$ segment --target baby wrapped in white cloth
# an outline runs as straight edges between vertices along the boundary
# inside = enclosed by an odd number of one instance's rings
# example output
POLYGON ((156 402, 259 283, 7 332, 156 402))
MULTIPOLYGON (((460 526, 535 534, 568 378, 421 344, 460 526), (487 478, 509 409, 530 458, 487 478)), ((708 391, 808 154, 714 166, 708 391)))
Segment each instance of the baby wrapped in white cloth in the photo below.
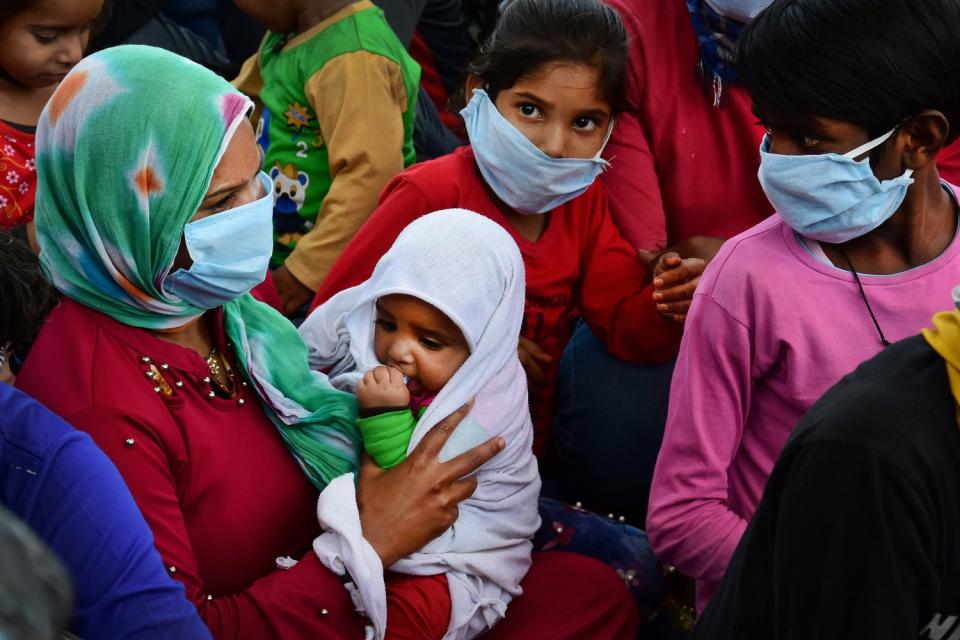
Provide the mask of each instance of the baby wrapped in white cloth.
MULTIPOLYGON (((524 307, 524 269, 519 250, 507 231, 487 218, 464 210, 443 210, 422 217, 410 224, 378 263, 370 279, 331 298, 307 319, 300 330, 310 350, 311 367, 327 372, 334 386, 354 392, 365 384, 364 375, 386 364, 402 369, 406 364, 380 361, 391 356, 378 340, 382 334, 404 329, 391 315, 386 322, 380 300, 412 298, 428 305, 455 325, 465 342, 464 360, 420 415, 406 449, 408 454, 432 427, 472 399, 475 404, 441 451, 441 460, 447 460, 495 436, 502 436, 506 448, 476 472, 478 485, 474 495, 460 504, 456 524, 417 553, 395 563, 390 570, 411 575, 446 574, 451 598, 451 619, 445 638, 473 638, 492 626, 505 615, 508 603, 521 592, 520 582, 530 567, 531 539, 540 522, 536 507, 541 483, 532 449, 532 432, 525 376, 516 352, 524 307)), ((313 544, 322 562, 338 574, 348 571, 358 587, 353 600, 371 621, 367 637, 383 638, 387 624, 383 568, 376 554, 362 538, 352 474, 334 480, 322 493, 317 509, 325 532, 313 544)))

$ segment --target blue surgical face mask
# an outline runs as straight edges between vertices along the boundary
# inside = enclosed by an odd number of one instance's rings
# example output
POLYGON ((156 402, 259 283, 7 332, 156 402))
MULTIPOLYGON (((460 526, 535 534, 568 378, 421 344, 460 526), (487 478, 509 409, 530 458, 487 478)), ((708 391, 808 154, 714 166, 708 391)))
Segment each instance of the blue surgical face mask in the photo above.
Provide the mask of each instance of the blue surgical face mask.
POLYGON ((877 228, 894 214, 904 199, 908 188, 914 182, 911 169, 895 179, 881 181, 874 175, 868 159, 854 160, 886 141, 897 128, 843 155, 832 153, 813 155, 784 155, 769 153, 769 136, 765 136, 760 146, 761 162, 758 177, 767 197, 787 225, 802 235, 827 243, 839 244, 864 235, 877 228))
POLYGON ((610 164, 599 156, 612 131, 612 120, 603 144, 594 157, 586 159, 553 158, 545 154, 502 115, 484 90, 475 89, 471 100, 461 113, 465 121, 470 143, 483 178, 500 199, 517 211, 524 214, 543 214, 584 193, 596 179, 610 164))
POLYGON ((705 0, 707 4, 717 12, 723 16, 741 22, 746 23, 752 20, 764 9, 771 4, 772 0, 705 0))
POLYGON ((193 263, 188 270, 179 269, 165 277, 164 286, 166 292, 202 309, 215 308, 246 293, 264 280, 273 248, 273 234, 272 219, 273 205, 271 180, 261 171, 258 177, 267 195, 250 203, 188 223, 183 230, 186 246, 193 263))

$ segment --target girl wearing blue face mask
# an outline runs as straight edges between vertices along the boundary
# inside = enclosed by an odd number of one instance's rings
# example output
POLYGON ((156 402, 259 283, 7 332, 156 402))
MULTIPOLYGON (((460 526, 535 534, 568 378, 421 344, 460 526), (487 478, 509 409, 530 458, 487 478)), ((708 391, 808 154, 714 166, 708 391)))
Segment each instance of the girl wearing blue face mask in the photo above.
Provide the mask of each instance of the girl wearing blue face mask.
POLYGON ((841 12, 835 0, 777 0, 743 31, 739 45, 740 75, 768 132, 760 147, 759 179, 777 214, 725 244, 706 272, 694 298, 673 381, 667 427, 654 478, 647 523, 652 544, 663 558, 698 580, 698 608, 703 608, 725 569, 755 507, 776 458, 795 423, 830 386, 891 342, 916 334, 936 311, 951 307, 950 291, 960 274, 960 244, 957 240, 957 189, 941 180, 934 160, 939 150, 956 138, 960 120, 960 93, 956 89, 955 69, 960 43, 954 27, 960 19, 960 6, 950 0, 846 0, 841 12))
POLYGON ((409 222, 436 209, 460 207, 481 213, 504 227, 519 245, 526 269, 526 309, 519 352, 530 383, 536 452, 543 452, 553 414, 553 400, 558 361, 578 316, 582 316, 615 356, 631 361, 664 362, 675 356, 684 317, 703 262, 696 259, 683 261, 675 254, 666 254, 649 274, 611 220, 604 191, 596 179, 609 163, 599 157, 618 115, 624 108, 625 31, 617 13, 597 0, 515 0, 507 5, 491 38, 470 65, 461 105, 471 145, 443 158, 412 167, 386 187, 380 205, 335 266, 318 293, 317 303, 369 276, 375 264, 409 222))

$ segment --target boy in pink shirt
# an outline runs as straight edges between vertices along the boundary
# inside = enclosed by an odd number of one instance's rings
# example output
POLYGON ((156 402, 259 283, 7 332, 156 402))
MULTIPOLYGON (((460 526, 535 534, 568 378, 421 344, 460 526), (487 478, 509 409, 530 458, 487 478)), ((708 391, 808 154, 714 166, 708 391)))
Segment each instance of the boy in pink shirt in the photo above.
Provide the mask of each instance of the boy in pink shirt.
POLYGON ((869 19, 869 26, 839 33, 836 14, 825 0, 778 0, 743 31, 739 45, 741 77, 768 132, 761 146, 760 181, 777 214, 726 243, 703 275, 689 315, 673 381, 665 436, 654 476, 647 523, 651 544, 662 558, 698 580, 697 607, 702 610, 723 573, 757 503, 774 462, 793 426, 823 392, 887 344, 917 333, 936 311, 951 307, 950 289, 960 278, 960 242, 956 241, 957 191, 941 181, 935 162, 936 152, 956 138, 960 120, 960 95, 939 89, 952 83, 950 56, 960 54, 960 39, 918 44, 927 54, 893 60, 878 54, 914 19, 906 1, 851 0, 869 19))

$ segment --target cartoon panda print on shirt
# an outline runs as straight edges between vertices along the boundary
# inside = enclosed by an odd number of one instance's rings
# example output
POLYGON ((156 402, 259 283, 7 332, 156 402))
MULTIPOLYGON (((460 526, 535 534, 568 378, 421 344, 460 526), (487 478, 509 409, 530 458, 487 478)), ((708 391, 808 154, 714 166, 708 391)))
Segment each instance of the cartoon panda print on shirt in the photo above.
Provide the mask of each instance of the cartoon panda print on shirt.
POLYGON ((307 173, 299 170, 291 162, 281 166, 278 161, 270 170, 270 177, 273 182, 274 210, 274 227, 279 243, 286 245, 296 242, 311 225, 310 223, 300 216, 299 212, 305 202, 307 189, 309 185, 309 177, 307 173))

